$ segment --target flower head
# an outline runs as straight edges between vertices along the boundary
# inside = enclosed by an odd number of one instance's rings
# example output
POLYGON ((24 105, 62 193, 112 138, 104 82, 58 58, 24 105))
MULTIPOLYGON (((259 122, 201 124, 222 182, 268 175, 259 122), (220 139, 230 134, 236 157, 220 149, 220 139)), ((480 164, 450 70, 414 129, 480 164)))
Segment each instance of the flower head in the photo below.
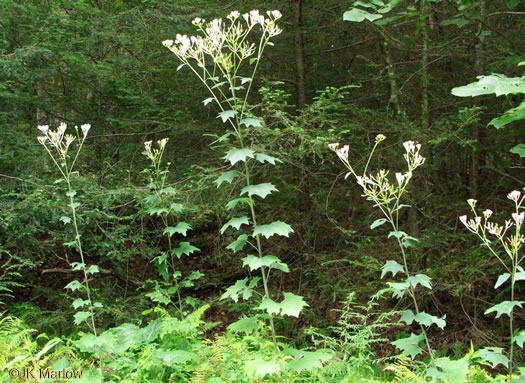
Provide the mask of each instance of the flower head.
POLYGON ((36 127, 38 128, 37 129, 41 131, 43 134, 47 136, 48 130, 49 129, 48 125, 40 125, 36 127))
POLYGON ((240 13, 237 11, 233 11, 226 17, 229 19, 233 21, 234 20, 238 19, 240 17, 240 13))
POLYGON ((477 200, 473 199, 468 199, 467 202, 472 209, 474 209, 477 202, 477 200))
POLYGON ((274 20, 277 20, 281 18, 282 17, 282 13, 278 10, 274 10, 272 11, 267 11, 268 16, 274 20))
POLYGON ((82 126, 81 124, 81 129, 83 134, 83 138, 85 139, 91 127, 91 125, 89 124, 83 124, 82 126))
POLYGON ((514 190, 516 191, 513 191, 507 195, 507 198, 517 203, 521 195, 520 191, 514 190))
POLYGON ((339 146, 339 143, 331 143, 333 144, 329 144, 328 146, 331 150, 336 151, 339 146))
POLYGON ((206 20, 196 17, 198 18, 193 19, 192 22, 193 25, 197 25, 198 26, 204 23, 205 21, 206 20))

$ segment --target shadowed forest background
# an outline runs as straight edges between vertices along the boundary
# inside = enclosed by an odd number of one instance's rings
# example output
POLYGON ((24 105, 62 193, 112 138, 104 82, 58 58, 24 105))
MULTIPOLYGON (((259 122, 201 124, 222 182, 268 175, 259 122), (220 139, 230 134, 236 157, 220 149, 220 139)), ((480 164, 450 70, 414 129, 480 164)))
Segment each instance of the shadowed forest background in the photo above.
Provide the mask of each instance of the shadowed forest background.
MULTIPOLYGON (((231 11, 281 10, 280 33, 265 50, 247 102, 249 113, 261 121, 246 133, 250 143, 283 162, 272 168, 257 166, 253 171, 254 180, 270 179, 279 191, 258 204, 259 214, 269 221, 284 221, 294 229, 288 237, 273 237, 264 250, 288 265, 290 271, 271 278, 270 286, 303 296, 308 305, 299 316, 283 316, 276 324, 281 340, 298 348, 332 349, 334 358, 322 364, 336 373, 303 376, 301 367, 291 375, 256 375, 262 381, 356 382, 361 381, 418 381, 425 355, 403 361, 396 371, 382 370, 399 351, 390 343, 419 328, 398 321, 395 311, 408 309, 412 302, 383 294, 378 306, 368 306, 371 297, 388 285, 380 277, 383 264, 400 252, 384 227, 369 228, 381 216, 327 146, 332 143, 348 144, 352 167, 363 170, 378 133, 387 136, 370 163, 373 169, 390 169, 391 176, 404 166, 401 143, 410 140, 420 143, 426 162, 415 174, 402 203, 411 206, 400 213, 401 229, 419 240, 409 254, 412 269, 430 276, 432 291, 417 291, 420 308, 440 318, 446 314, 446 328, 429 327, 427 331, 437 357, 460 358, 472 348, 508 346, 508 322, 483 313, 495 303, 508 300, 509 287, 493 288, 504 268, 459 221, 459 216, 472 214, 466 201, 472 197, 500 223, 511 216, 513 206, 506 197, 513 190, 523 191, 525 127, 518 117, 499 129, 488 123, 524 101, 520 92, 457 98, 451 90, 495 73, 523 80, 525 8, 521 1, 455 0, 396 1, 381 17, 355 20, 355 8, 372 13, 381 8, 378 1, 294 0, 287 1, 43 0, 0 0, 0 311, 0 334, 15 334, 20 343, 0 349, 0 370, 19 355, 33 355, 52 339, 60 339, 62 350, 45 362, 51 366, 58 361, 87 370, 98 366, 97 353, 77 342, 89 327, 73 323, 75 293, 63 288, 81 274, 70 265, 79 261, 75 246, 63 246, 73 239, 72 228, 62 219, 69 214, 64 183, 54 183, 58 176, 53 163, 37 140, 37 125, 92 125, 76 165, 75 185, 80 235, 87 265, 98 265, 99 271, 88 279, 94 295, 102 305, 95 315, 99 332, 128 323, 142 328, 153 318, 180 317, 175 309, 152 294, 163 280, 154 259, 168 246, 161 217, 147 209, 152 174, 143 143, 169 138, 162 161, 170 164, 165 184, 175 189, 169 197, 180 206, 175 219, 191 226, 183 240, 200 249, 176 263, 183 276, 198 270, 202 274, 186 286, 176 285, 183 297, 184 317, 208 303, 191 336, 184 335, 186 353, 209 340, 209 350, 180 361, 141 363, 152 356, 135 344, 135 360, 107 357, 106 381, 256 382, 240 375, 212 375, 201 367, 204 359, 216 372, 239 369, 226 355, 236 359, 226 327, 254 310, 253 302, 219 299, 226 289, 251 273, 240 261, 249 251, 235 253, 226 248, 238 236, 221 230, 232 214, 225 206, 241 185, 235 180, 218 188, 216 180, 229 166, 223 153, 231 148, 215 102, 206 102, 208 89, 165 48, 161 43, 180 34, 195 35, 194 18, 225 18, 231 11), (340 339, 359 344, 351 335, 369 331, 369 338, 361 337, 363 347, 346 355, 340 339), (352 362, 357 357, 355 378, 336 369, 352 362), (391 312, 390 326, 373 327, 382 313, 391 312), (316 331, 330 337, 334 343, 314 341, 316 331), (341 328, 341 310, 350 314, 341 328)), ((505 368, 483 365, 488 377, 471 382, 488 382, 505 368)), ((525 310, 514 308, 515 327, 525 329, 525 310)), ((525 301, 523 281, 516 284, 515 301, 525 301)), ((515 349, 514 366, 524 365, 523 348, 515 349)), ((163 352, 178 348, 179 341, 163 345, 163 352)))

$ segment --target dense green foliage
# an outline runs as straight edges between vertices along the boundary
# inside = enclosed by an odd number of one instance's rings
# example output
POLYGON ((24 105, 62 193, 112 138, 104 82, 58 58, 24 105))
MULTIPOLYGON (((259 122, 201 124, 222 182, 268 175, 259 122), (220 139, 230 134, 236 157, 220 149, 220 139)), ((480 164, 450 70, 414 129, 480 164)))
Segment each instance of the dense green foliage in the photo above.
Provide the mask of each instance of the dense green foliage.
POLYGON ((525 382, 524 164, 524 6, 520 1, 456 0, 313 0, 224 2, 220 1, 0 0, 0 380, 16 382, 13 372, 31 369, 45 373, 35 381, 51 381, 53 371, 83 371, 82 382, 426 382, 525 382))

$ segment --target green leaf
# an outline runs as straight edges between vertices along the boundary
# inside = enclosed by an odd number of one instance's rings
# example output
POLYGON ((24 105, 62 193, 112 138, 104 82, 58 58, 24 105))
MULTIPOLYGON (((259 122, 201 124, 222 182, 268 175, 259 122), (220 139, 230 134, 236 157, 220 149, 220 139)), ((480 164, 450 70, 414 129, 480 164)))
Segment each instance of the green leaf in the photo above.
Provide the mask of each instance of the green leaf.
POLYGON ((392 231, 388 234, 388 238, 394 237, 400 239, 408 235, 405 232, 401 231, 392 231))
POLYGON ((382 268, 381 278, 383 278, 390 272, 391 272, 393 277, 399 272, 403 272, 404 271, 403 266, 402 266, 394 260, 387 260, 385 264, 382 268))
POLYGON ((249 64, 252 65, 259 60, 256 58, 252 58, 249 60, 249 64))
POLYGON ((73 280, 75 281, 72 281, 65 286, 65 289, 70 289, 71 291, 75 291, 83 288, 84 286, 77 280, 73 280))
POLYGON ((238 112, 233 110, 227 110, 220 113, 219 114, 217 118, 221 118, 223 123, 224 123, 229 119, 234 117, 238 112))
POLYGON ((77 262, 72 262, 71 264, 72 270, 76 271, 83 270, 86 266, 86 264, 85 263, 77 262))
POLYGON ((265 238, 269 238, 274 235, 278 235, 288 237, 290 233, 294 232, 291 226, 281 221, 275 221, 270 224, 262 225, 258 225, 254 227, 253 236, 261 235, 265 237, 265 238))
POLYGON ((524 158, 525 156, 525 144, 519 144, 510 149, 510 151, 511 153, 516 154, 520 156, 520 158, 524 158))
POLYGON ((71 222, 71 218, 66 216, 62 216, 61 218, 60 216, 60 220, 65 224, 69 224, 71 222))
POLYGON ((387 219, 381 218, 376 220, 370 225, 370 229, 372 229, 372 230, 382 225, 388 221, 387 219))
POLYGON ((510 109, 504 112, 502 116, 495 118, 489 122, 488 126, 493 125, 497 130, 504 126, 514 121, 525 119, 525 101, 515 108, 510 109))
POLYGON ((208 98, 207 98, 204 100, 203 101, 204 106, 206 106, 210 103, 214 101, 214 98, 212 97, 208 98))
POLYGON ((200 249, 194 246, 193 246, 188 242, 181 242, 178 247, 173 249, 172 252, 175 255, 180 259, 183 254, 185 255, 189 255, 196 251, 200 251, 200 249))
POLYGON ((443 358, 440 358, 435 361, 435 367, 431 367, 427 369, 426 377, 431 377, 434 381, 438 381, 452 383, 463 383, 467 382, 467 375, 469 367, 470 361, 468 357, 462 358, 458 360, 451 360, 447 357, 443 358))
POLYGON ((248 376, 258 378, 256 379, 261 379, 268 375, 278 374, 280 371, 280 366, 278 362, 274 360, 267 360, 262 356, 260 356, 255 359, 245 361, 244 368, 245 371, 248 376))
POLYGON ((289 348, 282 351, 284 355, 292 357, 292 359, 287 361, 289 368, 299 373, 303 371, 310 371, 316 368, 322 368, 324 363, 331 359, 333 357, 333 353, 329 350, 318 350, 314 352, 306 351, 289 348))
POLYGON ((236 164, 237 162, 241 161, 245 162, 247 158, 254 158, 254 156, 255 152, 253 150, 246 148, 242 148, 244 149, 235 149, 229 150, 223 158, 231 163, 232 166, 236 164))
POLYGON ((496 289, 499 287, 508 280, 511 276, 509 273, 504 273, 499 276, 497 281, 494 287, 496 289))
POLYGON ((79 309, 77 308, 82 307, 88 304, 89 304, 89 300, 85 300, 81 298, 78 298, 73 301, 72 305, 74 309, 79 309))
POLYGON ((518 6, 520 4, 520 0, 505 0, 505 3, 508 9, 511 10, 518 6))
POLYGON ((168 292, 166 290, 162 289, 158 289, 154 291, 146 294, 144 294, 154 302, 161 303, 165 305, 167 305, 171 303, 171 299, 168 292))
POLYGON ((260 258, 251 254, 244 258, 243 259, 243 266, 248 266, 252 272, 253 271, 259 269, 262 267, 266 267, 280 270, 284 272, 289 272, 288 266, 275 256, 270 255, 260 258))
POLYGON ((220 299, 223 300, 229 298, 231 298, 234 302, 238 302, 240 294, 244 300, 249 299, 253 294, 253 289, 258 283, 261 277, 255 277, 250 280, 250 278, 246 278, 239 280, 233 285, 226 289, 225 293, 223 293, 220 299))
POLYGON ((240 203, 244 203, 249 204, 249 199, 247 198, 238 198, 228 202, 226 206, 228 210, 232 210, 240 203))
POLYGON ((87 320, 91 315, 89 312, 83 311, 79 311, 81 312, 77 312, 74 316, 74 321, 75 325, 79 325, 83 322, 87 320))
POLYGON ((242 119, 240 122, 241 125, 245 125, 247 127, 251 127, 249 126, 256 127, 262 127, 261 123, 260 122, 257 118, 244 118, 246 119, 242 119))
POLYGON ((234 253, 235 253, 243 249, 248 239, 248 235, 244 234, 242 234, 233 242, 226 247, 226 249, 230 250, 234 253))
POLYGON ((248 77, 237 76, 237 78, 241 80, 241 84, 243 84, 243 85, 252 81, 252 78, 248 77))
POLYGON ((398 298, 401 299, 404 295, 405 291, 410 287, 409 283, 405 282, 401 283, 393 282, 387 282, 387 283, 392 289, 393 290, 392 295, 394 298, 398 298))
POLYGON ((473 97, 481 95, 494 94, 497 96, 512 94, 525 93, 525 79, 519 77, 509 78, 503 75, 496 74, 485 76, 478 76, 478 81, 464 86, 453 88, 451 92, 454 95, 460 97, 473 97))
POLYGON ((241 217, 237 217, 231 218, 228 222, 224 224, 220 230, 220 233, 223 234, 229 227, 233 227, 238 230, 239 230, 242 225, 244 224, 249 225, 249 220, 247 216, 243 216, 241 217))
POLYGON ((165 188, 164 188, 159 191, 159 194, 171 195, 176 194, 176 189, 170 186, 165 188))
POLYGON ((298 317, 300 313, 305 306, 309 306, 304 300, 303 296, 298 296, 292 293, 284 292, 284 299, 280 304, 268 298, 264 299, 261 303, 258 308, 262 310, 266 310, 269 314, 284 315, 288 315, 298 317))
POLYGON ((522 349, 525 342, 525 330, 519 331, 518 329, 516 332, 517 335, 514 336, 512 340, 512 342, 516 343, 522 349))
POLYGON ((393 345, 409 356, 413 359, 418 355, 422 353, 423 349, 419 345, 424 339, 424 334, 416 335, 412 333, 409 337, 398 340, 392 342, 392 346, 393 345))
POLYGON ((150 216, 155 215, 160 216, 160 215, 169 213, 169 211, 165 208, 152 208, 148 210, 150 216))
POLYGON ((75 202, 73 203, 71 203, 67 206, 69 206, 74 210, 80 206, 82 204, 75 202))
POLYGON ((257 153, 255 156, 255 158, 258 162, 263 163, 267 162, 275 166, 276 162, 282 163, 282 161, 277 158, 261 153, 257 153))
POLYGON ((273 184, 269 183, 265 183, 261 184, 253 185, 243 187, 241 191, 240 195, 248 194, 250 196, 257 195, 264 199, 265 198, 270 194, 275 191, 279 191, 278 190, 273 184))
POLYGON ((522 304, 525 303, 524 301, 504 301, 492 307, 485 311, 485 315, 489 314, 490 313, 495 312, 497 313, 496 318, 498 318, 503 314, 504 314, 510 317, 514 307, 518 306, 518 307, 522 308, 522 304))
POLYGON ((416 288, 418 284, 420 284, 425 287, 431 290, 431 286, 430 279, 427 275, 421 274, 416 274, 418 275, 407 277, 406 282, 410 284, 413 288, 416 288))
POLYGON ((184 207, 182 204, 178 203, 172 203, 170 206, 170 212, 177 213, 179 213, 183 211, 184 207))
POLYGON ((503 354, 503 349, 496 347, 488 347, 478 351, 474 356, 475 357, 482 359, 482 360, 491 364, 493 368, 500 364, 506 367, 508 367, 510 361, 509 361, 508 357, 503 354))
POLYGON ((182 234, 184 236, 188 235, 187 234, 187 231, 191 229, 191 226, 185 222, 179 222, 176 227, 173 227, 169 226, 164 229, 163 234, 164 235, 168 234, 171 238, 171 236, 176 233, 182 234))
POLYGON ((247 335, 259 329, 259 324, 256 317, 251 317, 249 318, 243 318, 229 325, 228 328, 231 331, 235 333, 243 332, 247 335))
POLYGON ((345 12, 343 16, 343 20, 346 21, 357 22, 361 22, 365 20, 365 19, 371 22, 382 18, 382 15, 374 14, 368 12, 357 8, 353 8, 350 10, 345 12))
POLYGON ((403 237, 401 241, 403 247, 407 248, 411 247, 415 247, 417 243, 419 240, 411 236, 406 235, 408 236, 403 237))
POLYGON ((230 170, 232 171, 227 171, 222 173, 214 182, 217 186, 217 188, 220 187, 223 182, 227 182, 231 184, 235 178, 239 176, 238 172, 234 170, 230 170))
POLYGON ((434 324, 443 330, 446 325, 445 319, 446 315, 441 318, 422 312, 416 315, 410 310, 401 311, 403 312, 400 318, 400 321, 404 322, 408 325, 411 325, 414 321, 421 325, 428 327, 434 324))
POLYGON ((92 265, 85 271, 86 275, 90 275, 92 274, 99 273, 100 271, 99 267, 96 265, 92 265))

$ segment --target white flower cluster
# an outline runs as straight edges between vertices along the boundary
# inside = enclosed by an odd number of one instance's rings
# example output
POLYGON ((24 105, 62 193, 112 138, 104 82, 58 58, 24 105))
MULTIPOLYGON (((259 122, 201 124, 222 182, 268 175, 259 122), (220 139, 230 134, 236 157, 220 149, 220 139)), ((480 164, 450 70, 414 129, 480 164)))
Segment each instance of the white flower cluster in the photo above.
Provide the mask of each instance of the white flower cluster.
MULTIPOLYGON (((60 123, 59 127, 55 131, 49 130, 49 125, 40 125, 36 128, 44 135, 37 137, 39 143, 43 145, 47 148, 48 144, 56 149, 60 155, 65 155, 67 151, 71 144, 75 141, 75 137, 70 134, 65 134, 67 127, 66 123, 60 123)), ((82 142, 86 139, 88 133, 91 127, 90 123, 81 125, 82 137, 80 138, 82 142)), ((75 126, 77 133, 78 135, 78 127, 75 126)))
POLYGON ((164 138, 162 139, 157 141, 158 148, 152 148, 152 141, 148 141, 144 142, 145 150, 142 154, 143 154, 149 158, 154 163, 161 158, 165 149, 166 145, 169 140, 168 138, 164 138))
POLYGON ((402 144, 405 148, 406 152, 404 156, 410 170, 411 171, 422 165, 425 161, 425 158, 420 155, 421 144, 416 143, 413 141, 407 141, 402 144))
POLYGON ((268 18, 263 15, 257 10, 253 10, 241 16, 240 12, 236 11, 231 12, 227 17, 230 23, 224 23, 222 19, 215 19, 209 22, 200 18, 196 18, 191 22, 202 31, 203 36, 197 36, 177 35, 175 40, 163 40, 163 45, 175 53, 180 60, 187 64, 189 59, 195 59, 199 67, 205 67, 204 55, 208 55, 225 70, 233 68, 232 56, 222 50, 225 48, 239 55, 238 57, 242 60, 252 55, 255 51, 255 45, 247 42, 246 37, 253 28, 258 25, 262 28, 263 39, 268 39, 283 32, 277 25, 276 21, 282 17, 281 12, 276 10, 267 12, 268 18), (247 28, 242 24, 241 20, 245 21, 247 28))
POLYGON ((493 213, 489 208, 483 211, 482 216, 478 215, 476 208, 477 201, 474 199, 469 199, 467 202, 474 214, 474 217, 470 219, 465 215, 459 217, 460 222, 470 231, 476 234, 488 246, 491 242, 487 237, 487 233, 496 237, 503 246, 509 256, 517 252, 525 242, 525 238, 521 233, 521 229, 525 219, 525 211, 521 211, 525 196, 519 191, 513 191, 507 195, 508 199, 514 202, 515 206, 515 212, 511 214, 511 219, 507 219, 504 225, 500 225, 489 220, 493 213), (507 232, 511 227, 515 227, 515 233, 506 237, 507 232))
MULTIPOLYGON (((347 145, 340 147, 338 143, 328 145, 330 149, 336 152, 338 156, 356 178, 357 182, 363 189, 365 196, 379 204, 387 204, 399 198, 404 191, 409 182, 412 177, 412 171, 423 164, 426 159, 420 155, 421 144, 417 144, 412 141, 408 141, 403 144, 407 153, 404 156, 408 165, 408 171, 405 173, 398 172, 394 174, 397 182, 397 187, 388 180, 389 171, 381 170, 375 175, 370 174, 358 175, 353 169, 348 159, 349 146, 347 145)), ((384 135, 380 134, 375 137, 375 146, 387 138, 384 135)))

